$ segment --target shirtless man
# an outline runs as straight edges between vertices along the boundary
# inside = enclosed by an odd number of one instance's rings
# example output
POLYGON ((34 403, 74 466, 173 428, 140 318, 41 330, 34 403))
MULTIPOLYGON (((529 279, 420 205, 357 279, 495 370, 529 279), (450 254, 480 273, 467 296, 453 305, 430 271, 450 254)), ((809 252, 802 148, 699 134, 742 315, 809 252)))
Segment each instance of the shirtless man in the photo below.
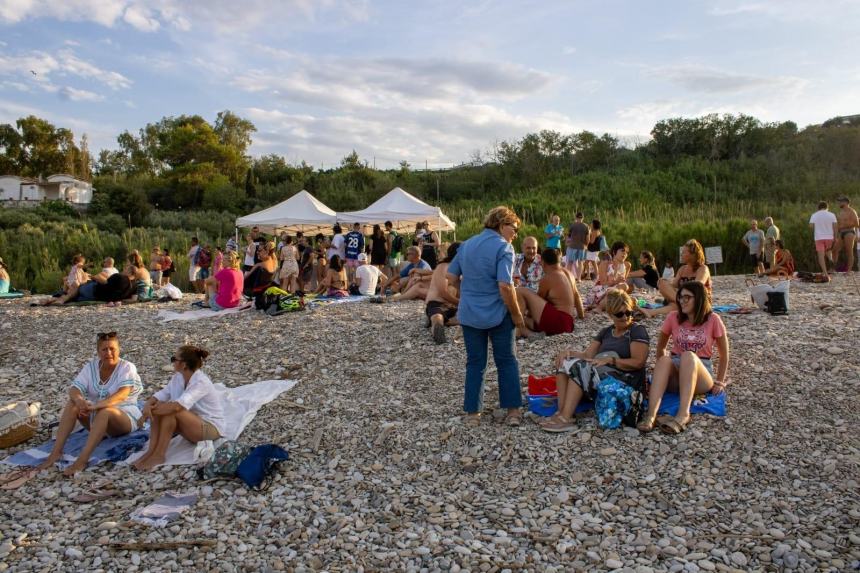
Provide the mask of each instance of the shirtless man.
POLYGON ((456 241, 448 247, 445 259, 438 264, 432 275, 426 298, 425 313, 428 319, 433 339, 437 344, 445 343, 445 326, 454 326, 459 324, 456 317, 459 301, 456 285, 450 284, 447 275, 448 266, 455 256, 461 243, 456 241))
POLYGON ((576 286, 576 281, 571 272, 561 267, 558 252, 553 249, 545 249, 542 254, 542 263, 544 274, 536 294, 525 287, 518 287, 516 292, 520 308, 528 309, 528 314, 525 318, 526 330, 517 334, 528 336, 532 331, 543 332, 549 336, 574 331, 574 310, 578 318, 584 318, 585 313, 580 294, 576 286))
POLYGON ((840 250, 844 253, 847 265, 844 271, 849 272, 853 271, 855 257, 854 253, 857 235, 857 229, 860 225, 857 212, 850 205, 850 200, 844 196, 838 199, 840 209, 837 215, 838 225, 838 230, 836 256, 837 259, 840 250))

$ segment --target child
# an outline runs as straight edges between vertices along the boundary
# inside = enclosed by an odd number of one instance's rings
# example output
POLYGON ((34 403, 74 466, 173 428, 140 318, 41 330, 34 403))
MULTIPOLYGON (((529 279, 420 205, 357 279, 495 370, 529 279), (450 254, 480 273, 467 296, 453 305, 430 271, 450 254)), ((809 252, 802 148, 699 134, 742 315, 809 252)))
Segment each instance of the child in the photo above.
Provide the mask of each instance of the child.
POLYGON ((663 271, 662 276, 663 279, 670 280, 674 278, 675 272, 671 261, 667 259, 665 262, 663 271))
POLYGON ((150 267, 149 266, 150 271, 151 283, 157 286, 160 286, 163 272, 161 251, 159 246, 155 246, 152 250, 151 254, 150 267))
POLYGON ((161 286, 168 284, 170 284, 170 278, 174 271, 173 261, 172 260, 169 253, 169 251, 166 247, 162 252, 161 256, 162 278, 162 282, 161 286))
POLYGON ((213 257, 212 264, 212 271, 210 276, 213 276, 219 272, 223 268, 223 264, 224 252, 221 246, 216 246, 216 251, 213 257))
POLYGON ((84 268, 86 260, 82 255, 77 255, 73 257, 71 269, 65 280, 64 291, 65 293, 69 293, 72 289, 79 287, 89 281, 89 277, 85 271, 84 268))

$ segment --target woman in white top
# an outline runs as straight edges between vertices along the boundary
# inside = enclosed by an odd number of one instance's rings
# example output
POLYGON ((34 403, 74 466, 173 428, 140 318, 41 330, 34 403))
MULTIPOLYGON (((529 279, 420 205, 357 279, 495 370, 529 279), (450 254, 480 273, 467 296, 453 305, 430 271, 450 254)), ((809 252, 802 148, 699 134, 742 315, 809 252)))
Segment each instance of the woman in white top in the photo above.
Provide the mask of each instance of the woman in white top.
POLYGON ((221 393, 216 389, 208 376, 199 369, 209 354, 206 350, 190 345, 180 346, 175 356, 171 357, 175 372, 167 385, 146 401, 140 423, 149 417, 152 421, 148 452, 133 464, 137 470, 150 470, 164 463, 167 448, 174 434, 178 433, 192 443, 208 440, 214 440, 222 436, 224 431, 224 408, 221 393))
POLYGON ((142 384, 134 364, 119 358, 120 350, 116 332, 97 334, 97 356, 88 362, 76 376, 69 391, 69 399, 61 414, 54 447, 49 455, 39 467, 40 470, 50 468, 61 458, 63 447, 78 421, 90 432, 87 441, 76 461, 63 472, 68 477, 86 468, 91 454, 105 436, 115 437, 129 433, 137 427, 141 412, 137 404, 137 399, 142 390, 142 384))
POLYGON ((601 261, 598 267, 598 277, 587 298, 586 305, 591 308, 605 309, 604 299, 609 290, 615 289, 627 292, 631 290, 627 283, 627 277, 631 266, 627 259, 629 252, 629 246, 621 241, 613 243, 611 250, 611 259, 601 261))

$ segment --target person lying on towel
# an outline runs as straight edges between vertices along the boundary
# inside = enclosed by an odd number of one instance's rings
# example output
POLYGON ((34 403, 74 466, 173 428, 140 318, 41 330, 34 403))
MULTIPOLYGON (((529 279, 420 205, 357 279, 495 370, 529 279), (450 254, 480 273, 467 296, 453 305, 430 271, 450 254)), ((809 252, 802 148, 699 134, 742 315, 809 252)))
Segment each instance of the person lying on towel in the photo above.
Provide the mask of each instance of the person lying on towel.
POLYGON ((224 432, 224 407, 222 395, 215 387, 210 378, 200 369, 210 352, 192 345, 183 345, 171 359, 175 372, 167 385, 146 401, 140 423, 152 419, 149 447, 145 454, 132 465, 139 470, 150 470, 164 463, 166 451, 173 436, 177 433, 193 443, 220 438, 224 432))
POLYGON ((525 322, 527 328, 517 334, 521 336, 529 336, 533 331, 553 335, 574 332, 574 311, 580 319, 584 318, 584 307, 573 275, 566 269, 561 266, 558 251, 546 248, 540 256, 544 274, 539 283, 537 294, 525 286, 518 287, 516 291, 519 307, 526 311, 525 322))
POLYGON ((117 437, 129 433, 138 426, 141 413, 136 401, 142 390, 142 383, 134 364, 121 358, 119 342, 116 332, 97 334, 97 356, 88 362, 76 376, 69 391, 69 399, 61 414, 55 444, 50 454, 37 469, 43 470, 51 467, 61 458, 64 445, 79 421, 90 433, 83 449, 73 464, 64 470, 64 475, 70 476, 86 468, 91 454, 105 436, 117 437))

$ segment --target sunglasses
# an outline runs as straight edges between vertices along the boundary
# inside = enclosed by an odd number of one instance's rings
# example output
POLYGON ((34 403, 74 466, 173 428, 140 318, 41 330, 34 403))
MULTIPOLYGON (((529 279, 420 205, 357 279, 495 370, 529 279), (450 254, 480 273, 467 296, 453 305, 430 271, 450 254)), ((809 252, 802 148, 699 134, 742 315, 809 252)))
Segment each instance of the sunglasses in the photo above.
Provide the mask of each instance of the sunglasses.
POLYGON ((111 331, 109 332, 105 332, 97 333, 97 340, 100 341, 117 338, 117 332, 115 331, 111 331))
POLYGON ((615 318, 629 318, 633 316, 634 314, 633 312, 629 310, 624 310, 626 311, 620 311, 612 314, 615 318))
POLYGON ((170 362, 173 363, 181 361, 181 358, 179 358, 175 356, 171 356, 170 358, 170 362))
POLYGON ((685 302, 693 300, 694 296, 689 294, 685 294, 677 297, 677 301, 680 302, 685 302))

